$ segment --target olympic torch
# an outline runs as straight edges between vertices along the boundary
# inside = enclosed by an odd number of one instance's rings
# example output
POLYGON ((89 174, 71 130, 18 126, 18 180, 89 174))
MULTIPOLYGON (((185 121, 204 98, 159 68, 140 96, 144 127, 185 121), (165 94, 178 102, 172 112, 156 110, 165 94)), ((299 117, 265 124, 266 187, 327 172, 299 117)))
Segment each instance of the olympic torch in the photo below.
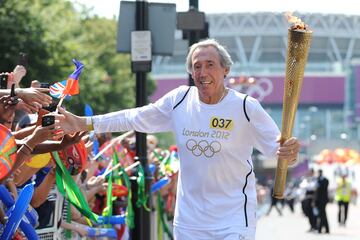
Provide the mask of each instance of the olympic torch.
MULTIPOLYGON (((303 81, 304 72, 310 46, 312 36, 312 32, 308 28, 300 19, 289 14, 287 14, 288 21, 293 25, 288 29, 288 42, 286 62, 286 72, 284 88, 282 119, 282 128, 281 132, 280 145, 282 145, 285 141, 291 137, 295 117, 303 81)), ((278 199, 282 199, 285 188, 288 164, 287 160, 278 159, 277 164, 273 196, 278 199)))

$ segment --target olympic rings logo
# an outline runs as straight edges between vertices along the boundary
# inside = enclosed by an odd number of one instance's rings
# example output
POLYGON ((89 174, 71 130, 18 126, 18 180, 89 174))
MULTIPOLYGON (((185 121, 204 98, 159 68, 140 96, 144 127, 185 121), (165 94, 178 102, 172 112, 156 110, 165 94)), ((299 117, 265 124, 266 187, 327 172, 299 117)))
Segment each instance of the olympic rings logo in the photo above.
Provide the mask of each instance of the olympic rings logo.
POLYGON ((259 101, 261 101, 267 96, 271 94, 273 90, 273 84, 271 80, 267 78, 259 78, 261 79, 257 80, 256 84, 250 86, 246 93, 250 96, 254 97, 255 98, 259 101))
POLYGON ((234 82, 236 83, 229 83, 229 86, 233 89, 240 92, 243 92, 259 101, 262 101, 266 96, 270 95, 273 91, 273 85, 272 81, 268 78, 263 77, 258 79, 253 83, 251 84, 245 84, 234 82))
POLYGON ((209 158, 215 156, 213 155, 221 150, 221 144, 217 141, 213 141, 209 143, 208 141, 204 140, 202 140, 198 142, 197 141, 193 139, 189 139, 186 143, 186 146, 189 151, 191 151, 194 156, 198 157, 202 155, 203 154, 207 157, 209 158))

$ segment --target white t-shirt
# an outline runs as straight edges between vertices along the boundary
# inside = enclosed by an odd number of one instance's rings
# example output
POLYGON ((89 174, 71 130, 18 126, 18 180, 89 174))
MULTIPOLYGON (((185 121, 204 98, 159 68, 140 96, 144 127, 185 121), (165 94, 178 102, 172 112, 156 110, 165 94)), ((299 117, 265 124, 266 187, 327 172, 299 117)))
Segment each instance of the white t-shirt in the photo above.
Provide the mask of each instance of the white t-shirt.
POLYGON ((182 99, 188 89, 186 85, 173 90, 154 103, 143 107, 121 111, 93 117, 95 132, 110 132, 130 130, 134 129, 140 132, 155 132, 174 131, 176 138, 180 161, 180 167, 177 190, 177 199, 175 211, 174 225, 182 228, 202 230, 213 230, 231 226, 256 227, 256 201, 255 178, 251 156, 254 147, 266 156, 275 157, 278 146, 276 139, 280 132, 274 121, 264 110, 256 99, 247 96, 245 104, 246 115, 244 109, 244 101, 245 95, 230 89, 228 93, 222 101, 216 104, 206 104, 200 101, 197 88, 193 86, 181 103, 174 109, 175 105, 182 99))

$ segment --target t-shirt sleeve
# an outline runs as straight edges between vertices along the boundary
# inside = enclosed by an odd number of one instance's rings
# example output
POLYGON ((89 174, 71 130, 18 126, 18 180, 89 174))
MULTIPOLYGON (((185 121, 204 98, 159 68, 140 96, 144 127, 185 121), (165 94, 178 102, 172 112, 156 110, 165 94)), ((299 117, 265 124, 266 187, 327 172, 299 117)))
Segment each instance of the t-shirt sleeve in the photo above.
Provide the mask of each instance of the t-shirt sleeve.
POLYGON ((92 118, 95 132, 118 132, 131 130, 135 130, 139 132, 145 132, 150 133, 172 131, 171 115, 173 106, 176 100, 181 93, 184 92, 185 87, 180 87, 171 91, 155 102, 142 107, 135 108, 123 110, 102 115, 97 115, 92 118))
POLYGON ((271 158, 276 158, 276 152, 278 149, 280 143, 276 142, 278 136, 280 136, 280 132, 278 127, 274 121, 269 115, 263 108, 257 100, 251 97, 248 97, 246 103, 246 108, 249 113, 250 124, 252 128, 252 132, 251 137, 252 138, 254 147, 260 151, 264 156, 271 158))

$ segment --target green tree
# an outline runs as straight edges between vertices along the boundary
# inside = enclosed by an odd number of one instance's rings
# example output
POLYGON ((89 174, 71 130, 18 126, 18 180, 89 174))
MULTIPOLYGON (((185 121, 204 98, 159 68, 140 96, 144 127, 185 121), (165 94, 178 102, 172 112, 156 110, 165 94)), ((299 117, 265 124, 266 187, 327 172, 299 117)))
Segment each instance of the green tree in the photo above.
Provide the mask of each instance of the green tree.
POLYGON ((133 107, 135 102, 135 94, 134 90, 135 82, 134 77, 130 69, 130 59, 129 55, 119 54, 116 51, 116 21, 103 18, 99 18, 95 16, 84 20, 82 26, 82 37, 80 51, 86 61, 86 67, 84 71, 84 76, 85 80, 81 82, 82 86, 87 93, 79 96, 79 102, 89 102, 94 108, 96 113, 100 113, 117 110, 123 108, 133 107))
POLYGON ((52 55, 51 48, 52 43, 45 40, 45 29, 42 23, 42 19, 36 15, 32 15, 27 1, 22 1, 2 0, 0 3, 1 4, 0 13, 0 59, 0 71, 12 71, 18 61, 19 52, 24 52, 28 53, 29 62, 28 73, 24 83, 24 85, 28 85, 31 79, 35 78, 35 76, 40 76, 44 78, 48 78, 54 75, 60 75, 61 70, 57 64, 47 64, 52 55))
MULTIPOLYGON (((84 103, 89 103, 97 114, 135 106, 135 80, 130 68, 130 56, 126 54, 117 54, 116 49, 116 29, 117 23, 115 19, 99 18, 84 6, 75 9, 73 3, 63 0, 31 0, 27 1, 13 0, 2 0, 1 5, 0 25, 7 28, 1 28, 0 43, 1 41, 0 54, 2 60, 0 64, 0 71, 11 71, 16 64, 18 52, 23 51, 29 53, 29 70, 23 85, 27 87, 32 79, 53 83, 66 79, 74 68, 71 59, 76 58, 85 64, 80 82, 80 93, 64 104, 77 114, 83 114, 84 103)), ((148 90, 149 96, 155 87, 154 81, 148 80, 148 90)))

